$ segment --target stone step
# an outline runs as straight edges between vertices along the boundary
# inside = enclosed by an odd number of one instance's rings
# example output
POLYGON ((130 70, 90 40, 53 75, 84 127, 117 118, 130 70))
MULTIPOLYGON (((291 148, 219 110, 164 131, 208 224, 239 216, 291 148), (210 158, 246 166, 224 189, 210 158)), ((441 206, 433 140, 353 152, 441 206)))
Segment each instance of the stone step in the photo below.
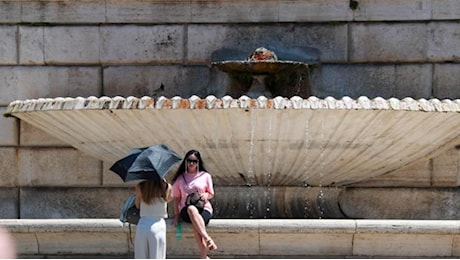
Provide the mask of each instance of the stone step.
MULTIPOLYGON (((209 254, 215 258, 265 258, 334 257, 421 257, 456 258, 460 256, 460 220, 387 220, 355 219, 212 219, 207 229, 219 248, 209 254)), ((91 258, 133 258, 133 246, 130 236, 134 239, 135 226, 131 226, 131 233, 128 225, 122 223, 117 219, 1 219, 0 224, 9 230, 16 242, 18 258, 37 258, 48 257, 71 258, 91 256, 91 258)), ((182 238, 178 240, 171 219, 167 219, 167 258, 197 258, 199 254, 196 248, 190 224, 182 224, 182 238)))

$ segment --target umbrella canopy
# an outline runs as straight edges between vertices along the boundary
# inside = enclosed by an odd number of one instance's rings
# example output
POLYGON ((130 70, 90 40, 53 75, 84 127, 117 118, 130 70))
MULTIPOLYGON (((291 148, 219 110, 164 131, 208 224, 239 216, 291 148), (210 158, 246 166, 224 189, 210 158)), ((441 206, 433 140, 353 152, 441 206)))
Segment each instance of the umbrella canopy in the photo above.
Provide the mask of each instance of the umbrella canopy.
POLYGON ((123 180, 125 180, 128 170, 131 166, 139 154, 143 151, 149 147, 145 147, 143 148, 135 148, 130 151, 127 155, 113 164, 110 169, 112 171, 119 175, 123 180))
POLYGON ((110 170, 114 172, 120 176, 124 182, 140 180, 149 180, 163 178, 174 165, 181 160, 180 156, 165 145, 161 144, 148 147, 132 149, 127 155, 116 162, 111 166, 110 170))

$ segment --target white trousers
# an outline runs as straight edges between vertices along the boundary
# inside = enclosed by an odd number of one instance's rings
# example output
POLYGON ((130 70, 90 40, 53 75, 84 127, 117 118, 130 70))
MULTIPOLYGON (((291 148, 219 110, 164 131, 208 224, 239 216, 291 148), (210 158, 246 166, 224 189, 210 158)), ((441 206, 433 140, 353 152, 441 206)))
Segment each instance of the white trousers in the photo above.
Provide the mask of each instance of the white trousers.
POLYGON ((166 223, 164 219, 160 217, 141 217, 137 226, 136 231, 134 246, 134 258, 139 259, 166 259, 166 223))

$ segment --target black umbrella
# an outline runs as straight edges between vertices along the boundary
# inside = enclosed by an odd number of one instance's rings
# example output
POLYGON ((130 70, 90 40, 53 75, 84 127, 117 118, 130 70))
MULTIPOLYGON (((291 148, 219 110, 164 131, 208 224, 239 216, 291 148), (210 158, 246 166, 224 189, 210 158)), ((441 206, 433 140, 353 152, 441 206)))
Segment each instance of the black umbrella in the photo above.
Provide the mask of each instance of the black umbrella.
POLYGON ((116 162, 111 166, 110 170, 116 173, 124 180, 125 180, 127 173, 129 168, 137 157, 141 152, 148 148, 149 147, 146 147, 142 148, 135 148, 130 151, 126 156, 116 162))
POLYGON ((148 147, 132 149, 127 155, 113 164, 110 169, 121 177, 124 182, 139 180, 149 180, 163 178, 174 165, 182 159, 166 145, 161 144, 148 147))

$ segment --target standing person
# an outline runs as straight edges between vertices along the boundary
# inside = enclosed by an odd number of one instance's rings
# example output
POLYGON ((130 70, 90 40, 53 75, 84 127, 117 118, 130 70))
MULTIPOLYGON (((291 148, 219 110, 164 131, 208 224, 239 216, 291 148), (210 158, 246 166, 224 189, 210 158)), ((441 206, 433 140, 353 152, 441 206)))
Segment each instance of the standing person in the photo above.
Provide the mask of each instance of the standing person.
POLYGON ((208 250, 213 250, 217 249, 216 244, 206 231, 206 226, 212 217, 213 212, 213 208, 209 200, 214 197, 214 189, 211 175, 206 170, 203 161, 199 152, 195 150, 189 150, 186 154, 180 166, 172 180, 173 186, 174 208, 175 214, 173 224, 176 227, 181 218, 184 221, 192 224, 195 239, 199 249, 201 258, 208 258, 207 254, 208 250), (199 210, 196 206, 190 205, 186 205, 187 196, 194 192, 198 192, 204 202, 204 209, 199 210))
POLYGON ((172 189, 170 184, 164 179, 160 179, 156 180, 148 180, 140 182, 136 186, 136 197, 135 204, 140 210, 140 218, 136 230, 134 249, 134 257, 137 259, 146 259, 150 258, 161 259, 166 259, 166 223, 164 218, 167 218, 167 202, 172 200, 172 189))

